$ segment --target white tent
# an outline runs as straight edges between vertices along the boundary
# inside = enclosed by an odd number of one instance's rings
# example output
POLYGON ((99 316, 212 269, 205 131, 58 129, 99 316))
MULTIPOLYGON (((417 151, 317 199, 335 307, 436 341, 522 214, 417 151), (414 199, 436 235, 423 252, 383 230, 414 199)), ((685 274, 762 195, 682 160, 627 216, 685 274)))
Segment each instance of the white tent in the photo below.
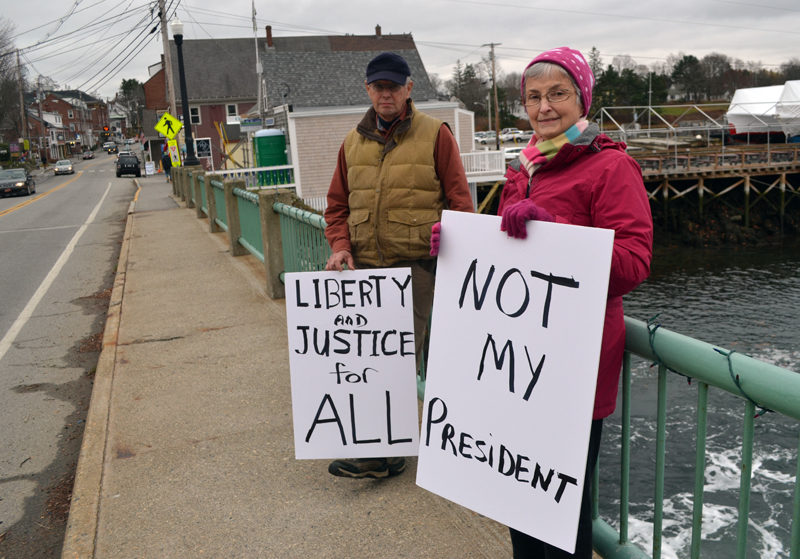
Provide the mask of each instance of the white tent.
POLYGON ((783 132, 788 136, 800 134, 800 80, 788 81, 783 85, 739 89, 735 92, 726 115, 728 121, 733 127, 735 133, 752 133, 783 132))
POLYGON ((755 132, 781 131, 777 106, 784 89, 783 85, 738 89, 734 94, 726 116, 729 122, 734 128, 736 133, 755 132))
POLYGON ((781 120, 783 131, 788 137, 800 135, 800 80, 795 80, 786 82, 780 99, 777 104, 777 108, 778 114, 781 120))

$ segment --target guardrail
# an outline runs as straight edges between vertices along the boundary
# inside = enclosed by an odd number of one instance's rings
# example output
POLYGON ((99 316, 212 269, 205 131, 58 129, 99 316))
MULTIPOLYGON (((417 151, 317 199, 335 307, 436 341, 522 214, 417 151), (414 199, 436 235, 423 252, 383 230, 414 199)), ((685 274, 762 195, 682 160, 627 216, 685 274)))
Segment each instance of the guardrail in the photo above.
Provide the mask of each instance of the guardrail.
POLYGON ((244 178, 233 179, 227 178, 218 173, 206 173, 200 167, 173 169, 173 193, 185 201, 187 208, 195 208, 197 217, 208 218, 209 230, 214 233, 227 232, 230 251, 233 256, 251 254, 264 264, 266 275, 266 291, 271 298, 283 297, 282 277, 285 271, 300 271, 314 269, 318 261, 322 261, 322 269, 330 251, 323 235, 324 221, 321 215, 295 206, 306 206, 294 193, 293 188, 273 187, 248 190, 244 178), (283 238, 288 243, 283 247, 283 238), (296 224, 306 224, 305 228, 296 224))
POLYGON ((494 174, 498 174, 502 176, 505 172, 506 166, 503 151, 490 150, 464 153, 460 154, 463 165, 468 178, 475 175, 494 174))
POLYGON ((280 166, 271 166, 214 171, 213 174, 219 175, 224 180, 239 180, 243 181, 246 189, 253 189, 265 187, 278 187, 285 188, 296 187, 295 178, 295 170, 294 165, 282 165, 280 166))
MULTIPOLYGON (((626 353, 622 372, 621 450, 619 534, 599 517, 595 495, 593 534, 595 547, 605 559, 648 556, 629 542, 629 488, 631 477, 630 464, 632 432, 631 425, 631 356, 636 355, 658 365, 653 541, 652 559, 661 558, 666 445, 667 407, 667 375, 678 374, 693 379, 697 387, 697 404, 695 470, 691 547, 691 559, 698 559, 701 555, 703 506, 706 454, 706 427, 708 419, 708 389, 714 387, 743 400, 741 467, 738 513, 737 559, 745 559, 747 551, 747 536, 756 408, 770 410, 796 420, 800 420, 800 374, 661 328, 656 324, 643 322, 626 317, 626 353)), ((791 557, 796 558, 800 552, 800 476, 795 477, 795 502, 792 526, 791 557)))
MULTIPOLYGON (((665 469, 667 412, 667 376, 677 374, 694 379, 697 386, 696 442, 691 557, 699 559, 702 540, 703 494, 705 480, 707 407, 709 387, 721 390, 743 400, 741 467, 738 514, 737 559, 744 559, 747 552, 747 534, 756 408, 764 408, 800 421, 800 374, 626 316, 626 350, 622 374, 619 533, 598 515, 600 468, 595 472, 593 516, 594 546, 604 559, 661 558, 665 469), (629 540, 629 487, 633 475, 647 476, 645 472, 630 472, 632 430, 631 423, 631 367, 632 355, 658 363, 654 509, 654 537, 651 557, 629 540)), ((284 297, 282 276, 287 271, 323 270, 330 252, 324 236, 325 222, 321 215, 297 206, 300 202, 293 192, 284 190, 246 191, 243 181, 221 181, 197 171, 183 169, 174 174, 177 192, 181 192, 188 208, 196 205, 198 217, 208 217, 211 231, 222 231, 222 223, 226 224, 232 255, 253 254, 264 263, 267 278, 266 291, 271 298, 284 297)), ((791 553, 793 559, 800 557, 800 474, 795 479, 791 553)), ((424 370, 417 378, 421 396, 424 390, 424 370)))
POLYGON ((631 154, 639 164, 645 176, 692 172, 697 173, 719 171, 734 171, 740 169, 756 169, 773 168, 777 170, 783 170, 800 165, 800 147, 782 146, 776 146, 759 148, 747 145, 747 149, 703 150, 682 149, 660 153, 638 154, 631 154))

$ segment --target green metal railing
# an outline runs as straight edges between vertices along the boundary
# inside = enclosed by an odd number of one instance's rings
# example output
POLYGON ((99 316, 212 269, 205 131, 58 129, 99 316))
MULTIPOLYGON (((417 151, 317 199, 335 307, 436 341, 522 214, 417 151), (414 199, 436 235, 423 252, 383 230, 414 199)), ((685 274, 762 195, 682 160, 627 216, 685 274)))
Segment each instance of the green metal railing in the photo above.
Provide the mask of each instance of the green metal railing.
MULTIPOLYGON (((280 216, 280 224, 284 264, 284 272, 315 271, 325 270, 325 265, 331 251, 324 234, 326 223, 321 215, 278 202, 273 204, 273 208, 280 216)), ((284 276, 280 274, 282 282, 284 276)))
POLYGON ((198 182, 200 185, 200 196, 201 200, 196 203, 207 217, 209 213, 206 191, 205 182, 205 174, 199 174, 197 178, 198 182))
POLYGON ((293 165, 281 165, 277 166, 271 166, 225 170, 219 170, 214 172, 227 180, 241 180, 245 182, 246 188, 256 188, 274 186, 280 186, 286 188, 295 186, 295 170, 293 165))
MULTIPOLYGON (((608 530, 597 525, 604 522, 598 518, 595 510, 595 544, 602 556, 609 558, 638 556, 613 554, 616 545, 627 544, 628 512, 628 489, 630 470, 630 387, 631 381, 630 354, 658 363, 657 386, 656 452, 653 541, 652 559, 661 558, 666 445, 667 374, 680 374, 695 380, 697 385, 697 409, 691 555, 693 559, 701 558, 703 496, 706 458, 706 430, 708 411, 708 388, 714 387, 743 400, 741 463, 737 533, 737 559, 744 559, 747 551, 747 532, 749 516, 750 490, 756 409, 770 411, 800 421, 800 374, 659 327, 626 317, 626 357, 623 368, 622 446, 620 512, 620 533, 617 539, 608 538, 608 530)), ((795 479, 791 547, 791 559, 800 558, 800 474, 795 479)))
POLYGON ((259 204, 259 199, 258 195, 243 189, 237 188, 233 188, 233 194, 236 201, 239 214, 240 228, 240 235, 237 241, 262 262, 264 261, 264 254, 259 204))
POLYGON ((216 224, 226 232, 228 229, 226 205, 224 191, 224 184, 220 181, 212 179, 211 182, 212 192, 214 197, 216 210, 216 216, 214 217, 216 224))
MULTIPOLYGON (((626 351, 623 362, 622 381, 619 518, 619 532, 599 517, 599 468, 594 472, 593 535, 595 548, 604 559, 661 559, 666 447, 667 405, 667 379, 669 374, 677 374, 694 379, 697 387, 697 406, 691 559, 701 558, 703 503, 706 455, 706 429, 708 414, 708 389, 714 387, 743 400, 741 467, 737 533, 737 559, 744 559, 747 551, 747 536, 756 408, 769 410, 800 421, 800 374, 668 330, 653 324, 626 317, 626 351), (656 445, 652 551, 650 555, 629 540, 629 502, 631 474, 631 364, 633 355, 658 364, 657 382, 656 445)), ((281 215, 281 229, 285 271, 301 271, 322 270, 330 253, 324 234, 325 223, 322 216, 276 202, 272 208, 281 215)), ((798 472, 795 480, 790 559, 800 558, 800 461, 798 459, 798 472)), ((424 370, 418 377, 418 385, 424 393, 424 370)))

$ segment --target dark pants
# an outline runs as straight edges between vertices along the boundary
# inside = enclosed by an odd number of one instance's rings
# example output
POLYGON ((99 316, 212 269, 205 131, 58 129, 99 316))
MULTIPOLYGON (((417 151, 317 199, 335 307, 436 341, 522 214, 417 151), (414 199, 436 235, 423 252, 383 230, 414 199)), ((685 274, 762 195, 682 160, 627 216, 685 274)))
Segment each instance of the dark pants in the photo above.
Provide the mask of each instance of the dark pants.
POLYGON ((591 507, 592 477, 597 461, 601 439, 602 425, 602 419, 592 421, 582 499, 579 517, 576 546, 574 555, 569 553, 509 527, 511 537, 514 559, 566 559, 570 558, 583 559, 592 559, 592 528, 591 507))
MULTIPOLYGON (((428 334, 427 330, 432 310, 434 291, 436 264, 436 259, 424 259, 426 260, 403 261, 387 267, 392 268, 410 267, 411 271, 415 344, 415 355, 417 368, 419 372, 425 341, 428 334)), ((357 268, 373 267, 360 264, 356 262, 357 268)))

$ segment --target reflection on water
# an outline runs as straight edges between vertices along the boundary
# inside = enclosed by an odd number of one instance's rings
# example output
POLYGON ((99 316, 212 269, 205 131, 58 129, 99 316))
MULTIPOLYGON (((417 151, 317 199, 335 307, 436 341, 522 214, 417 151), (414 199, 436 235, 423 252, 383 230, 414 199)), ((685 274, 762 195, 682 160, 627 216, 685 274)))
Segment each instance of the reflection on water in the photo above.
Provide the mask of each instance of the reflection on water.
MULTIPOLYGON (((625 299, 625 314, 643 321, 656 315, 663 327, 800 373, 800 242, 782 246, 752 249, 732 248, 705 250, 680 248, 656 253, 651 278, 625 299)), ((770 412, 756 421, 747 557, 789 557, 798 432, 798 422, 770 412)), ((743 407, 743 400, 713 388, 709 392, 709 415, 705 482, 702 557, 718 559, 735 557, 743 407)), ((679 375, 670 375, 667 388, 668 400, 667 452, 662 557, 688 557, 691 535, 696 399, 696 386, 679 375)), ((656 369, 641 361, 635 363, 632 392, 631 539, 650 552, 652 548, 652 519, 655 465, 656 369)), ((606 421, 601 459, 601 513, 606 520, 618 518, 619 418, 617 413, 606 421)))

